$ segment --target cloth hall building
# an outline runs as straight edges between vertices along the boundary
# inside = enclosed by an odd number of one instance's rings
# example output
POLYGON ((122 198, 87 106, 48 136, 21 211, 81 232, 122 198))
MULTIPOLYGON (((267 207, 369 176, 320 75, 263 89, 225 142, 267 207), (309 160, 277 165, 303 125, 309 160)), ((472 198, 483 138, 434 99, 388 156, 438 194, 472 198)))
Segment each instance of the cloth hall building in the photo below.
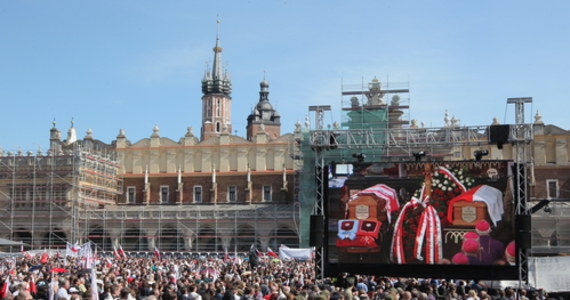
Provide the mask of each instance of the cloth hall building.
MULTIPOLYGON (((95 140, 89 130, 84 139, 78 139, 72 123, 65 140, 55 123, 50 132, 50 150, 46 153, 3 153, 0 157, 0 199, 1 213, 0 236, 27 243, 34 248, 51 248, 65 246, 66 241, 76 242, 94 241, 102 251, 120 246, 127 251, 149 251, 157 248, 162 251, 191 251, 198 252, 247 251, 254 242, 260 248, 272 247, 277 248, 282 244, 295 247, 299 245, 297 213, 298 209, 295 199, 295 189, 297 162, 293 158, 298 150, 294 133, 280 134, 280 116, 269 101, 269 84, 264 79, 260 84, 259 101, 247 119, 246 138, 232 135, 231 108, 231 82, 228 72, 222 70, 221 47, 217 37, 212 68, 206 72, 202 81, 202 123, 199 136, 195 136, 190 126, 184 136, 176 140, 161 136, 159 128, 155 126, 150 137, 131 142, 122 128, 116 139, 110 143, 95 140)), ((296 132, 301 132, 298 124, 296 132)))

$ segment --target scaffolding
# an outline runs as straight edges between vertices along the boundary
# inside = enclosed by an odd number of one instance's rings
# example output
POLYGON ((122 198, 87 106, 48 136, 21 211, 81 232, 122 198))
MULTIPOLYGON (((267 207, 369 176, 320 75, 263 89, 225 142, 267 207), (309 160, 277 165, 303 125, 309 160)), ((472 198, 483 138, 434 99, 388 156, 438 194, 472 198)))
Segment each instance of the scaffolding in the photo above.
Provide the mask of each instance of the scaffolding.
POLYGON ((99 250, 108 251, 121 245, 125 251, 151 251, 158 247, 161 251, 232 252, 248 251, 253 243, 260 248, 272 247, 276 249, 282 244, 294 247, 299 246, 298 217, 298 204, 293 201, 246 203, 193 203, 131 204, 125 203, 121 169, 112 152, 106 154, 84 151, 78 146, 60 152, 52 151, 49 155, 18 152, 0 155, 0 235, 13 240, 25 242, 29 248, 54 249, 65 247, 67 242, 93 242, 99 250))
POLYGON ((293 204, 250 204, 246 205, 226 204, 166 205, 154 205, 140 206, 118 205, 96 210, 86 210, 80 215, 85 227, 84 233, 87 238, 99 246, 101 250, 108 251, 120 244, 125 251, 144 252, 156 248, 162 251, 223 252, 241 252, 248 251, 253 243, 260 249, 268 247, 276 249, 282 244, 294 247, 298 246, 298 234, 290 226, 291 221, 296 219, 293 204))
POLYGON ((79 220, 78 216, 80 211, 116 202, 121 192, 121 181, 117 176, 119 167, 112 158, 83 151, 78 148, 59 153, 53 152, 45 155, 40 152, 34 155, 31 151, 25 154, 21 151, 0 156, 0 232, 5 236, 11 239, 23 242, 36 248, 55 248, 64 247, 68 241, 77 241, 81 239, 78 229, 79 220))
MULTIPOLYGON (((365 85, 363 81, 360 85, 348 84, 342 84, 341 117, 341 125, 339 129, 356 131, 360 131, 364 130, 368 131, 368 137, 372 141, 386 139, 385 130, 389 129, 393 129, 397 130, 406 127, 410 124, 409 115, 410 99, 409 94, 409 83, 405 82, 391 82, 387 79, 384 83, 374 77, 371 82, 365 85)), ((383 156, 391 154, 386 152, 386 149, 376 148, 364 148, 361 153, 370 159, 379 159, 383 156)), ((340 154, 351 155, 348 151, 339 150, 340 154)))

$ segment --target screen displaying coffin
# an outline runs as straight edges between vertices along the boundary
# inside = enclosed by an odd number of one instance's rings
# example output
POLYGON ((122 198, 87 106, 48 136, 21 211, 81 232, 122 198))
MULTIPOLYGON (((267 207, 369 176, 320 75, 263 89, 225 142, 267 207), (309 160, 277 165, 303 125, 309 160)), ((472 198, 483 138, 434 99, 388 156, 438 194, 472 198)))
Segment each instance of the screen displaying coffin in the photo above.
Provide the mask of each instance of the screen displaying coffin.
POLYGON ((511 163, 507 161, 464 161, 460 162, 410 162, 355 164, 352 174, 330 175, 326 203, 328 232, 327 239, 327 260, 329 264, 344 265, 364 264, 435 265, 512 266, 515 262, 514 200, 508 183, 511 163))

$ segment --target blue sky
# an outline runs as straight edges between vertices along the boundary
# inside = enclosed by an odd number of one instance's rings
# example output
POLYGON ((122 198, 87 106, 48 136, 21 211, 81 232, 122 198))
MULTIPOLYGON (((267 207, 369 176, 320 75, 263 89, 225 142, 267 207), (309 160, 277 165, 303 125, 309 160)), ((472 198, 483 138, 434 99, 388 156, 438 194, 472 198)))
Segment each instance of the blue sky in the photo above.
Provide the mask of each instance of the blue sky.
POLYGON ((305 119, 308 105, 331 104, 334 110, 325 122, 340 120, 341 84, 351 83, 359 85, 377 76, 381 81, 410 82, 410 117, 431 126, 442 126, 445 109, 466 125, 489 124, 496 115, 503 122, 514 122, 514 107, 506 105, 506 98, 528 96, 535 98, 533 104, 527 106, 526 121, 539 109, 545 122, 570 130, 568 85, 570 62, 570 2, 565 1, 203 1, 28 1, 0 1, 0 100, 2 104, 0 143, 4 150, 47 148, 51 124, 54 118, 64 136, 73 117, 80 138, 91 127, 96 138, 110 143, 123 127, 132 143, 149 136, 155 123, 159 126, 161 135, 177 140, 185 134, 187 126, 193 126, 195 134, 199 134, 201 93, 200 84, 207 63, 211 64, 216 33, 216 18, 221 19, 220 30, 223 63, 233 78, 233 125, 239 135, 245 135, 246 117, 258 100, 259 84, 265 75, 270 84, 270 99, 282 116, 282 132, 291 132, 296 121, 305 119))

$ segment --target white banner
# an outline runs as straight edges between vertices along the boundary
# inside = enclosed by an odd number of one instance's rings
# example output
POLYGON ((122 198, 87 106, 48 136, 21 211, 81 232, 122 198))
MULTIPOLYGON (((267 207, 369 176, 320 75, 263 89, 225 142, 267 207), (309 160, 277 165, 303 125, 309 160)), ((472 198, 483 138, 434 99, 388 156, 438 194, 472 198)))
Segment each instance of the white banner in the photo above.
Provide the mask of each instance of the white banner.
POLYGON ((311 259, 313 256, 313 249, 311 248, 290 248, 284 245, 281 245, 279 249, 279 255, 280 259, 284 260, 299 259, 311 259))
POLYGON ((570 270, 570 256, 559 256, 555 257, 533 257, 529 259, 529 284, 534 287, 544 289, 548 292, 566 292, 570 291, 570 282, 568 274, 568 270, 570 270))

